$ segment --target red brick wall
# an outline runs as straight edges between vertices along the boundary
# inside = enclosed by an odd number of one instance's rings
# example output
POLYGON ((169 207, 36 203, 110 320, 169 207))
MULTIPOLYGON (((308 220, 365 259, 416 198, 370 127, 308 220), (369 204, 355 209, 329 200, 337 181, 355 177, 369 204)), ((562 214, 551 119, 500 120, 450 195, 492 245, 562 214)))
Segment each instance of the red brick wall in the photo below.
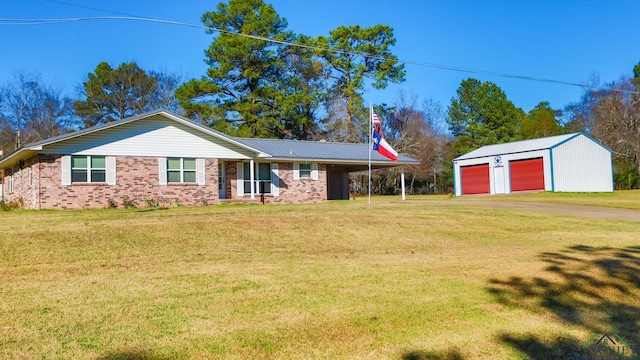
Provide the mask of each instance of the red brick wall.
MULTIPOLYGON (((63 186, 61 180, 61 155, 38 155, 24 162, 22 168, 17 165, 14 169, 14 192, 9 192, 9 178, 5 175, 4 183, 4 201, 20 201, 25 208, 46 209, 70 209, 103 208, 111 206, 124 207, 126 200, 137 207, 148 207, 147 200, 157 202, 162 206, 181 204, 187 206, 210 205, 219 203, 218 180, 218 159, 205 159, 206 177, 205 186, 180 184, 159 186, 158 161, 157 157, 129 157, 117 156, 116 161, 116 185, 96 184, 75 184, 63 186), (31 172, 31 185, 29 181, 29 168, 31 172)), ((279 171, 279 196, 265 195, 265 203, 313 203, 327 200, 327 188, 326 165, 318 164, 318 180, 305 179, 293 180, 293 163, 278 163, 279 171)), ((226 187, 226 199, 238 199, 237 190, 236 162, 229 161, 225 163, 226 187)), ((248 194, 240 199, 249 200, 248 194)), ((261 201, 260 196, 256 194, 256 201, 261 201)))
POLYGON ((157 202, 162 206, 170 206, 176 204, 192 206, 218 203, 217 170, 217 159, 205 159, 205 185, 187 184, 179 184, 159 185, 159 176, 158 157, 116 157, 116 185, 96 184, 74 184, 67 186, 61 185, 61 155, 41 155, 40 197, 41 201, 40 208, 67 209, 102 208, 111 206, 124 207, 127 201, 139 208, 149 206, 147 201, 157 202))
POLYGON ((326 165, 322 164, 318 164, 318 180, 313 180, 308 178, 304 178, 297 180, 293 180, 293 163, 279 163, 279 188, 280 196, 276 198, 271 198, 269 202, 280 203, 313 203, 327 200, 327 188, 326 165))
MULTIPOLYGON (((281 203, 285 204, 298 203, 313 203, 327 200, 327 188, 326 165, 322 164, 318 164, 318 180, 305 179, 293 180, 293 163, 278 163, 279 189, 279 196, 275 197, 270 194, 265 194, 265 203, 281 203)), ((237 182, 236 169, 237 163, 227 163, 227 183, 230 191, 227 192, 227 198, 237 198, 237 182)), ((250 194, 246 194, 241 199, 249 199, 250 194)), ((260 195, 256 194, 256 201, 260 201, 260 195)))
POLYGON ((3 201, 17 203, 27 209, 38 209, 39 168, 38 157, 37 155, 26 160, 19 162, 12 167, 13 175, 9 177, 9 169, 5 170, 3 182, 3 201), (10 186, 11 178, 13 178, 13 191, 10 191, 10 186))

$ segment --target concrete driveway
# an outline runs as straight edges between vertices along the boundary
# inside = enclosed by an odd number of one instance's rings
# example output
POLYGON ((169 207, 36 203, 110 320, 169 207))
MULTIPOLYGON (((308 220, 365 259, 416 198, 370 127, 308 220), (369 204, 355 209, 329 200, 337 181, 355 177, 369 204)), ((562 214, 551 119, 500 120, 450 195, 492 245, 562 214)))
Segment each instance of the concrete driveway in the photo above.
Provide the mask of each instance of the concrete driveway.
POLYGON ((446 203, 454 205, 477 206, 510 209, 525 211, 534 211, 561 215, 586 217, 602 219, 621 220, 625 221, 640 222, 640 210, 603 207, 582 205, 550 203, 528 202, 511 202, 493 201, 471 200, 458 199, 446 203))

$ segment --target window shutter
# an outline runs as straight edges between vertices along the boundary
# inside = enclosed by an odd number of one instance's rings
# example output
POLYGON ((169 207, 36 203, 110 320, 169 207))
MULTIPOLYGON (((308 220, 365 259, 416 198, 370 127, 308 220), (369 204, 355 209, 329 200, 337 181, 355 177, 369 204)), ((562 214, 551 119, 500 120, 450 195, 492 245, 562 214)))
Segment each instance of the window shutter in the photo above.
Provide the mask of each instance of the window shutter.
POLYGON ((299 180, 300 178, 299 165, 298 163, 294 163, 293 166, 293 180, 299 180))
POLYGON ((106 156, 106 179, 107 185, 116 185, 116 157, 112 156, 106 156))
POLYGON ((167 185, 167 165, 166 158, 158 158, 159 176, 159 185, 167 185))
POLYGON ((244 170, 242 162, 238 162, 236 163, 237 183, 236 181, 237 195, 239 197, 243 197, 244 195, 244 177, 243 170, 244 170))
POLYGON ((198 185, 205 185, 205 159, 198 158, 200 159, 196 159, 196 181, 198 185))
POLYGON ((312 180, 318 180, 318 164, 316 163, 312 163, 311 168, 312 168, 311 172, 311 176, 312 180))
POLYGON ((276 163, 272 163, 271 166, 271 193, 274 197, 278 197, 279 195, 279 175, 278 164, 276 163))
POLYGON ((61 182, 63 186, 71 185, 71 156, 69 155, 64 155, 66 156, 62 156, 61 161, 61 182))

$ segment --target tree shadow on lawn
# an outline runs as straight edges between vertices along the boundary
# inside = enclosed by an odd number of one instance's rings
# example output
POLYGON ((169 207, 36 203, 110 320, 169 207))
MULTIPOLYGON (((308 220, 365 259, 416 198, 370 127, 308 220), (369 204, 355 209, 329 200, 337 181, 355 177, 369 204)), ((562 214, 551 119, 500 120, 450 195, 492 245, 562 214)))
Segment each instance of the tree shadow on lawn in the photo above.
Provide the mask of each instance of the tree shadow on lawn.
POLYGON ((407 353, 402 356, 402 360, 463 360, 464 358, 457 349, 451 349, 444 352, 426 351, 412 351, 407 353))
POLYGON ((143 350, 133 350, 131 351, 125 351, 109 353, 103 356, 97 358, 97 360, 165 360, 176 359, 172 357, 168 357, 160 356, 156 355, 151 352, 143 350))
MULTIPOLYGON (((592 247, 579 245, 570 247, 560 252, 547 252, 540 255, 541 259, 548 264, 544 272, 529 278, 513 277, 507 280, 492 279, 488 291, 495 296, 498 302, 508 307, 524 309, 537 314, 551 314, 557 319, 570 326, 584 329, 593 334, 618 334, 628 344, 640 344, 640 246, 622 248, 600 247, 592 247)), ((575 351, 586 346, 589 339, 570 339, 562 337, 549 341, 549 334, 531 335, 524 337, 512 334, 501 334, 500 339, 525 354, 531 359, 568 359, 575 358, 575 351)))

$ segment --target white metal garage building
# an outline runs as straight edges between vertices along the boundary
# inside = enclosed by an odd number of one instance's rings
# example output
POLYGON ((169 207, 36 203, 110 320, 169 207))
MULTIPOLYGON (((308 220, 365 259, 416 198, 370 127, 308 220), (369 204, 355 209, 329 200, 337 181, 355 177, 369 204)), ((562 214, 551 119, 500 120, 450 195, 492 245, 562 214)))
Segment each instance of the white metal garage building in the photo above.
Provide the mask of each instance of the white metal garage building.
POLYGON ((456 196, 475 194, 503 194, 521 191, 530 191, 541 190, 559 192, 613 192, 612 151, 581 132, 564 135, 492 145, 484 146, 454 159, 454 179, 456 196))

